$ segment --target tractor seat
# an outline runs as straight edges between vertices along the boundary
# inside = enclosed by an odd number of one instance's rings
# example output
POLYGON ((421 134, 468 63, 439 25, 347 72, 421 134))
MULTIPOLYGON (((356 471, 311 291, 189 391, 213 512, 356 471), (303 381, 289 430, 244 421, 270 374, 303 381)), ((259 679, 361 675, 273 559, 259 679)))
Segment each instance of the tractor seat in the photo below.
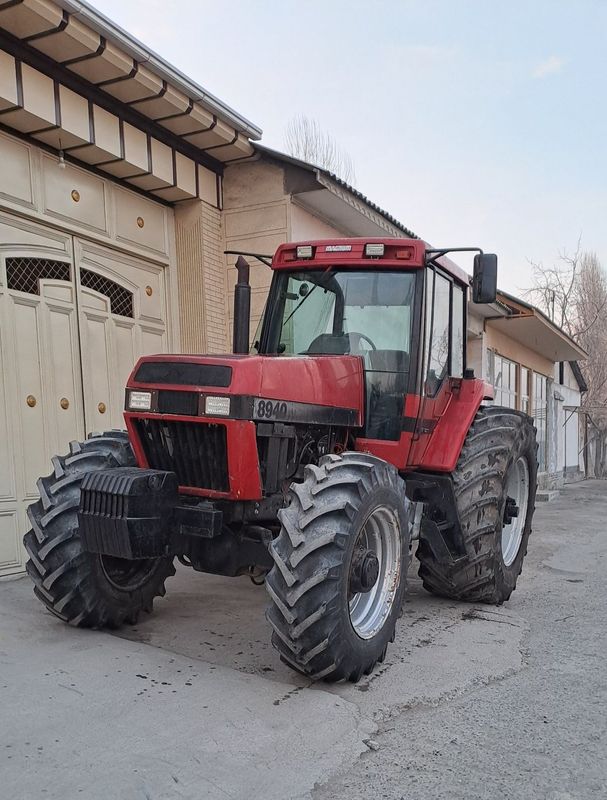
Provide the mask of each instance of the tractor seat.
POLYGON ((367 365, 369 370, 384 372, 409 373, 409 355, 406 351, 386 349, 376 350, 370 350, 366 353, 367 365))
POLYGON ((347 334, 335 334, 325 333, 317 336, 310 344, 306 352, 309 355, 319 355, 323 354, 330 355, 342 355, 349 354, 351 350, 350 340, 347 334))

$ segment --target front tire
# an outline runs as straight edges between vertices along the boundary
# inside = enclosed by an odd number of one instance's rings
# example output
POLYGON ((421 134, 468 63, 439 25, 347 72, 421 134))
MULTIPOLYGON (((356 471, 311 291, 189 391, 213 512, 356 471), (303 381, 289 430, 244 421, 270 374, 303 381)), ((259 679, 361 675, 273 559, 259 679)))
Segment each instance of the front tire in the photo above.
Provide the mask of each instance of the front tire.
POLYGON ((494 406, 480 408, 468 433, 453 476, 457 508, 466 554, 452 565, 436 561, 431 550, 421 539, 417 553, 420 563, 419 574, 426 589, 434 594, 453 599, 499 605, 508 599, 514 590, 522 567, 531 530, 537 483, 537 446, 535 432, 531 419, 523 413, 500 407, 494 406), (518 516, 509 514, 516 508, 518 516))
POLYGON ((54 473, 37 481, 41 499, 29 507, 28 515, 32 528, 24 537, 24 544, 29 556, 25 569, 34 583, 34 593, 50 612, 71 625, 90 628, 117 627, 126 622, 134 625, 141 611, 151 612, 154 598, 165 594, 164 581, 175 572, 171 558, 150 559, 135 561, 104 556, 84 551, 78 532, 78 513, 81 483, 85 474, 92 471, 135 465, 135 460, 125 431, 111 431, 101 434, 91 434, 85 443, 71 442, 69 455, 52 458, 54 473))
POLYGON ((279 512, 282 529, 270 548, 274 564, 265 581, 271 602, 266 615, 273 629, 272 642, 283 660, 294 669, 312 679, 357 681, 363 674, 369 674, 377 662, 384 659, 388 643, 394 640, 396 623, 402 608, 409 557, 408 502, 405 497, 405 484, 394 467, 370 455, 352 452, 324 457, 318 466, 307 465, 303 483, 291 485, 289 506, 279 512))

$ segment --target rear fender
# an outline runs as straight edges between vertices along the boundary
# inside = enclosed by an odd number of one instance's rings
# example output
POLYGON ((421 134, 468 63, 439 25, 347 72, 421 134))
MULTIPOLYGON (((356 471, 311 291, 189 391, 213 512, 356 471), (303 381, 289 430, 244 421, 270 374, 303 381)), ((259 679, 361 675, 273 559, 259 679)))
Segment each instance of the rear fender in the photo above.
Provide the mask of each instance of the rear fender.
POLYGON ((419 464, 415 465, 418 469, 436 472, 453 472, 459 458, 468 431, 483 401, 491 397, 491 389, 481 379, 451 379, 451 399, 444 411, 437 421, 419 464))

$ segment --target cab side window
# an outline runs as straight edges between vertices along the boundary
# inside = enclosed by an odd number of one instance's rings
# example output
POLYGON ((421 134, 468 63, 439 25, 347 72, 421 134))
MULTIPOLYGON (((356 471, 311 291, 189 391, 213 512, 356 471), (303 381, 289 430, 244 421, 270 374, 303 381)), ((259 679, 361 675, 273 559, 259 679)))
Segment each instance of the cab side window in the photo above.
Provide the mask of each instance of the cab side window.
POLYGON ((430 339, 430 348, 426 381, 426 394, 430 396, 435 395, 444 379, 449 373, 450 339, 450 304, 451 282, 438 273, 434 273, 434 294, 432 328, 430 339))
POLYGON ((465 332, 464 327, 464 304, 465 300, 464 289, 454 283, 452 287, 452 307, 451 358, 451 368, 450 375, 453 377, 463 377, 464 363, 465 332))

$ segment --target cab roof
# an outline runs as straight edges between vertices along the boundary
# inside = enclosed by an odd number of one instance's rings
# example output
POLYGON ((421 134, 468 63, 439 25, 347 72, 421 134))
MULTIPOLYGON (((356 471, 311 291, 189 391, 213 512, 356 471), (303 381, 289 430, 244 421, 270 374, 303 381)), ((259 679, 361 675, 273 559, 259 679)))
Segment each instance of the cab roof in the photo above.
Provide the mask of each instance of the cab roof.
MULTIPOLYGON (((385 238, 361 237, 312 240, 286 243, 279 246, 272 259, 272 268, 276 270, 295 268, 301 270, 332 266, 372 269, 398 269, 402 270, 419 269, 427 264, 426 252, 435 250, 422 240, 411 238, 385 238), (368 245, 383 245, 383 255, 367 255, 368 245)), ((468 274, 450 259, 444 255, 436 259, 440 267, 460 283, 468 285, 470 281, 468 274)), ((369 248, 377 252, 381 248, 369 248)))

